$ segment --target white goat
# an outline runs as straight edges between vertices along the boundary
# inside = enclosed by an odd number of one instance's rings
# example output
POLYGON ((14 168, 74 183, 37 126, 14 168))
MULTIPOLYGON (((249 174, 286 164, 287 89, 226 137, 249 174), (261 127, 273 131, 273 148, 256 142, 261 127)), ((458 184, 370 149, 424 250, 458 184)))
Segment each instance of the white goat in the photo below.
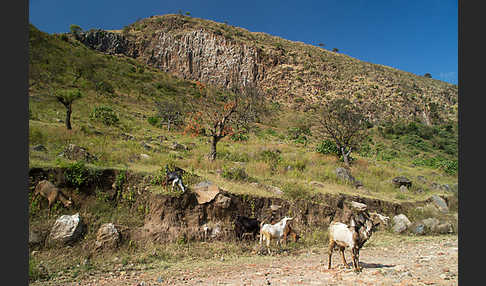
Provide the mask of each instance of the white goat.
POLYGON ((281 246, 281 241, 284 235, 284 231, 287 225, 287 222, 293 219, 294 218, 288 217, 284 217, 282 220, 275 224, 264 224, 264 222, 261 223, 260 234, 260 239, 259 244, 262 245, 262 243, 265 239, 268 252, 270 255, 270 243, 272 239, 277 241, 277 245, 281 246))
POLYGON ((344 250, 347 248, 351 249, 353 264, 355 271, 360 271, 359 264, 359 251, 363 245, 370 237, 375 228, 380 223, 375 223, 371 220, 367 219, 362 226, 357 229, 355 220, 351 218, 350 225, 339 222, 332 222, 329 227, 329 249, 328 247, 329 256, 328 269, 331 269, 331 261, 332 253, 335 247, 338 246, 341 252, 344 265, 349 268, 345 259, 344 250))

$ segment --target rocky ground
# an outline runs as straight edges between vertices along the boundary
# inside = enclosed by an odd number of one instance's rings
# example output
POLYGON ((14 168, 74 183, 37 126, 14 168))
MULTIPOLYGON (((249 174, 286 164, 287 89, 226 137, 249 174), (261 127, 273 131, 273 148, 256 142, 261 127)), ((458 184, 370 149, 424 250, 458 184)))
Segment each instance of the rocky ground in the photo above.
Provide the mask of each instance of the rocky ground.
MULTIPOLYGON (((458 239, 456 235, 446 235, 400 239, 392 243, 381 244, 377 242, 369 244, 362 249, 360 255, 363 271, 357 275, 352 269, 344 269, 339 252, 335 251, 332 258, 333 266, 331 270, 327 269, 327 252, 325 248, 305 249, 294 252, 277 254, 270 256, 262 256, 258 255, 243 259, 222 259, 215 261, 187 263, 182 265, 144 270, 125 270, 93 275, 75 282, 58 279, 45 282, 36 282, 31 285, 137 285, 284 285, 458 285, 458 239)), ((347 263, 351 264, 350 253, 346 252, 347 263)))

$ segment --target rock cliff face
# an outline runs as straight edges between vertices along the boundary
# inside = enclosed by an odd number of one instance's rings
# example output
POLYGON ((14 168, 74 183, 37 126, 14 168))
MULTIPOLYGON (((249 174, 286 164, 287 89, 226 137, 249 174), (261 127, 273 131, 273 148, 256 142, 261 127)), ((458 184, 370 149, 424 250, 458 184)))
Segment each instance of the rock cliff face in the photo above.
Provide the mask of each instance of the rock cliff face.
POLYGON ((399 119, 418 119, 428 124, 433 121, 440 121, 444 119, 457 119, 457 86, 384 66, 363 62, 348 56, 303 43, 289 41, 262 33, 252 33, 243 29, 216 22, 177 15, 155 16, 141 20, 125 28, 122 33, 111 33, 104 31, 90 32, 84 35, 84 43, 93 48, 106 53, 119 53, 136 58, 141 62, 174 74, 183 79, 192 80, 228 88, 253 83, 262 89, 268 98, 294 108, 304 110, 312 106, 317 106, 332 98, 344 97, 361 106, 367 108, 367 115, 371 121, 399 119))
MULTIPOLYGON (((147 63, 168 72, 172 72, 184 79, 196 80, 207 83, 228 87, 234 85, 242 86, 249 82, 251 83, 258 82, 264 79, 264 67, 261 56, 261 51, 255 48, 244 45, 236 45, 222 37, 210 33, 203 30, 185 32, 178 39, 175 35, 164 33, 160 33, 156 37, 149 45, 146 50, 151 50, 147 63)), ((147 56, 145 51, 143 56, 147 56)))
POLYGON ((124 54, 134 58, 138 56, 138 52, 135 48, 135 46, 132 42, 128 41, 125 37, 119 34, 105 31, 98 29, 81 34, 79 38, 80 41, 91 48, 108 54, 124 54))

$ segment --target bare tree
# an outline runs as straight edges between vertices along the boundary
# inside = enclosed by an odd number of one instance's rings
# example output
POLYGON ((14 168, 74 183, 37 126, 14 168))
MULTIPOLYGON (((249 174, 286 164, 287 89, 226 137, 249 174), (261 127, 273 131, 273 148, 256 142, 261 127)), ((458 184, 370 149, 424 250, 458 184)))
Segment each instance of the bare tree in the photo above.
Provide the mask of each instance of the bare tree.
POLYGON ((192 115, 188 119, 186 126, 186 130, 193 134, 205 136, 211 138, 211 148, 207 158, 212 161, 216 158, 218 142, 225 137, 232 134, 250 129, 252 124, 257 121, 264 110, 263 97, 262 93, 255 86, 247 86, 241 90, 234 88, 226 91, 222 91, 209 88, 205 89, 202 96, 195 103, 192 115))
POLYGON ((345 164, 349 167, 350 165, 349 156, 354 148, 358 147, 365 134, 366 130, 365 118, 362 111, 348 100, 342 98, 338 98, 326 103, 318 116, 317 132, 321 134, 326 139, 332 140, 336 145, 340 151, 345 164))

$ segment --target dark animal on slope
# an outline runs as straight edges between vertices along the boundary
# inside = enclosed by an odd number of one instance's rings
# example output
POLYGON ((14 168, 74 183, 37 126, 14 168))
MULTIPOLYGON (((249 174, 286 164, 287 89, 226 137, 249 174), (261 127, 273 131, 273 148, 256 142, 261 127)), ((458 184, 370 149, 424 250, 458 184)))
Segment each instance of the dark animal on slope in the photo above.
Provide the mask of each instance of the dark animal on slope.
POLYGON ((175 167, 174 171, 169 171, 168 166, 167 164, 166 167, 166 175, 165 184, 167 187, 167 184, 172 183, 171 191, 173 191, 174 185, 177 184, 181 189, 183 193, 185 192, 185 188, 182 180, 182 176, 184 172, 181 168, 175 167))
POLYGON ((244 238, 242 237, 251 236, 254 240, 258 234, 260 230, 260 221, 257 219, 238 215, 234 221, 236 238, 240 240, 244 238))
POLYGON ((48 214, 50 217, 51 209, 52 205, 59 199, 65 207, 69 208, 72 204, 72 200, 64 195, 55 185, 50 182, 46 180, 42 180, 35 187, 33 200, 35 200, 39 195, 47 199, 49 203, 48 204, 49 211, 48 214))

